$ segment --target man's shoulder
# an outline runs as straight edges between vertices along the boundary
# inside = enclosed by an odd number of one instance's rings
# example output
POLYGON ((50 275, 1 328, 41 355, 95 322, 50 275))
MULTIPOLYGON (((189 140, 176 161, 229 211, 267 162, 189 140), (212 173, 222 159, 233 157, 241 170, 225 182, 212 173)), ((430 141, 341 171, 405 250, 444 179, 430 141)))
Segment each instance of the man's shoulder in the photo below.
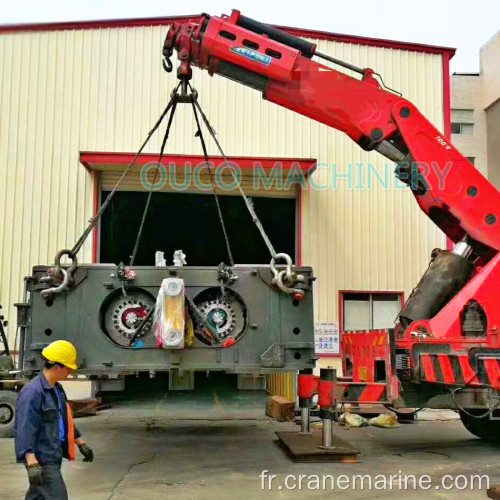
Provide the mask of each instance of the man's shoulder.
POLYGON ((42 388, 39 378, 39 375, 33 379, 25 385, 24 386, 21 390, 19 394, 19 396, 23 395, 24 396, 39 392, 43 389, 42 388))

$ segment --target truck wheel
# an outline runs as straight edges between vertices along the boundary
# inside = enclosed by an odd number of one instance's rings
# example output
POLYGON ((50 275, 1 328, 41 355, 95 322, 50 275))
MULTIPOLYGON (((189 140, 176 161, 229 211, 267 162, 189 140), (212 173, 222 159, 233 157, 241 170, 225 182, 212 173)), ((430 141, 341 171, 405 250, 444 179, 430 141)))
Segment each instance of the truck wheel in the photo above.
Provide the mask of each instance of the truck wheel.
POLYGON ((8 391, 4 390, 0 392, 0 438, 10 438, 14 436, 15 413, 17 397, 17 393, 13 391, 8 391))
MULTIPOLYGON (((489 417, 479 418, 475 418, 467 414, 463 411, 459 410, 461 420, 465 428, 474 435, 484 440, 497 443, 500 442, 500 420, 490 420, 489 417)), ((483 415, 488 409, 472 409, 467 411, 473 415, 483 415)))

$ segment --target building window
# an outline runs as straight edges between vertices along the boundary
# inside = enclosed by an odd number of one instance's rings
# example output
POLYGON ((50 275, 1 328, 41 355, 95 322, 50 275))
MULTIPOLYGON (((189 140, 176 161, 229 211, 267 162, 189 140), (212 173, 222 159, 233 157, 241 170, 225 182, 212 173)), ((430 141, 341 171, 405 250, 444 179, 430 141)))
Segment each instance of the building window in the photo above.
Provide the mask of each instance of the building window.
POLYGON ((456 108, 451 110, 451 120, 452 122, 463 123, 474 123, 474 110, 472 109, 456 109, 456 108))
POLYGON ((474 165, 475 165, 475 157, 466 157, 469 162, 474 165))
POLYGON ((451 126, 451 130, 452 134, 472 135, 473 133, 473 124, 471 123, 453 123, 452 121, 451 126))
POLYGON ((473 134, 474 114, 474 109, 451 109, 451 132, 454 134, 471 135, 473 134))
POLYGON ((398 292, 390 293, 348 292, 341 292, 341 302, 343 310, 342 319, 342 331, 373 330, 393 328, 397 317, 401 309, 402 299, 402 293, 398 292))

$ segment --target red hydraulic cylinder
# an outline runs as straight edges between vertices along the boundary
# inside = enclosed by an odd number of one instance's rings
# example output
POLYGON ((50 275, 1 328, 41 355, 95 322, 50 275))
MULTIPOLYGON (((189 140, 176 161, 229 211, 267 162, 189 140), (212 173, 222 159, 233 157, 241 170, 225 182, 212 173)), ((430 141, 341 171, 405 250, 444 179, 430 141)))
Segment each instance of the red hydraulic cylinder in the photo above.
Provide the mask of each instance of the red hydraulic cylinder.
POLYGON ((336 376, 336 370, 330 368, 320 369, 319 388, 319 395, 320 417, 323 419, 327 418, 331 420, 333 415, 334 409, 336 405, 336 398, 334 393, 336 376))
POLYGON ((298 379, 298 384, 299 406, 301 409, 301 434, 310 434, 310 410, 313 406, 313 396, 318 393, 318 386, 319 380, 317 376, 313 375, 313 369, 304 369, 299 372, 298 379))
POLYGON ((331 368, 320 369, 319 390, 319 395, 320 417, 323 422, 322 440, 323 442, 322 448, 328 449, 332 447, 333 434, 332 433, 333 429, 332 425, 333 423, 336 405, 336 398, 334 394, 336 377, 336 370, 331 368))
POLYGON ((313 396, 318 393, 318 388, 319 380, 317 376, 313 375, 313 369, 304 369, 300 371, 298 377, 298 385, 299 407, 304 408, 304 407, 311 408, 313 405, 313 396))

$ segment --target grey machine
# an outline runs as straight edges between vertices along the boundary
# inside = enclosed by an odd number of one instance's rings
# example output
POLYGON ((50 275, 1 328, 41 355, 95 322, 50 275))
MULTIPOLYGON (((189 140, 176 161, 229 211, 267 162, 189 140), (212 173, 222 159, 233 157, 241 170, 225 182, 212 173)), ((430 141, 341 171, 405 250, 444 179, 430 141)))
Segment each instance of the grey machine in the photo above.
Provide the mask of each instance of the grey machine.
MULTIPOLYGON (((220 265, 215 267, 167 266, 150 266, 127 268, 110 264, 77 265, 76 255, 116 190, 118 183, 73 249, 60 251, 56 256, 54 266, 36 266, 25 282, 25 301, 18 306, 18 326, 20 330, 20 368, 26 377, 30 377, 43 368, 42 349, 54 340, 63 339, 73 342, 78 348, 79 372, 90 377, 115 378, 128 373, 179 370, 215 370, 236 373, 251 372, 261 374, 314 368, 315 363, 312 283, 314 279, 311 268, 294 266, 289 255, 274 252, 248 198, 241 192, 253 220, 261 232, 272 255, 270 265, 220 265), (165 278, 182 278, 185 295, 187 325, 192 324, 192 341, 180 349, 166 349, 157 347, 153 310, 160 287, 165 278), (73 262, 66 268, 59 263, 64 254, 73 262)), ((146 139, 136 158, 169 111, 170 116, 160 154, 162 158, 177 103, 186 103, 192 106, 205 158, 209 160, 200 125, 199 113, 225 159, 224 154, 189 82, 190 76, 180 77, 181 81, 171 95, 171 100, 146 139)), ((134 164, 135 159, 121 176, 120 182, 134 164)), ((221 221, 225 235, 223 216, 220 212, 221 221)))
POLYGON ((312 269, 307 267, 272 266, 198 267, 159 267, 149 266, 135 267, 133 273, 111 264, 74 265, 71 269, 37 266, 26 280, 25 302, 17 304, 21 354, 20 367, 27 378, 31 377, 43 368, 42 349, 54 340, 64 339, 74 343, 78 348, 79 373, 96 378, 116 378, 128 373, 180 370, 213 370, 237 373, 251 372, 261 374, 313 368, 315 361, 313 324, 312 269), (154 318, 152 312, 162 281, 170 277, 182 278, 184 282, 186 301, 186 316, 192 325, 193 343, 180 349, 159 348, 154 333, 154 318), (284 284, 288 273, 293 276, 293 288, 284 284), (214 335, 206 335, 208 325, 214 335))

